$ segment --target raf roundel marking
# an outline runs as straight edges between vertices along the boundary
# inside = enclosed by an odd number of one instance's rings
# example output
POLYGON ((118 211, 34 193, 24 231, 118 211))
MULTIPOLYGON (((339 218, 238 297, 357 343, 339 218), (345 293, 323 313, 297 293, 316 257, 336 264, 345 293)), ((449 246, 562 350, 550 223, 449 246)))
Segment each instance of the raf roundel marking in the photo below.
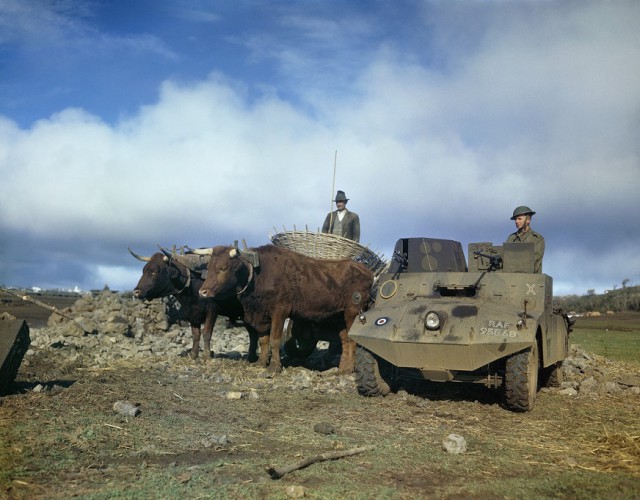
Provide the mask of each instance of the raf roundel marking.
POLYGON ((376 326, 382 326, 386 324, 389 320, 389 318, 385 317, 381 317, 376 320, 375 323, 376 326))

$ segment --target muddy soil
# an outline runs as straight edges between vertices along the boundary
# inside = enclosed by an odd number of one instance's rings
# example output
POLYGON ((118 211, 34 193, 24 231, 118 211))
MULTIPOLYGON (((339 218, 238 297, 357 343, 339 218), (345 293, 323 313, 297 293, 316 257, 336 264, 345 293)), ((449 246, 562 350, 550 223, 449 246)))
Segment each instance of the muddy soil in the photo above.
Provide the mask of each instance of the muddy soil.
MULTIPOLYGON (((44 350, 32 353, 21 368, 10 394, 0 398, 0 498, 282 498, 303 496, 313 498, 637 498, 640 494, 640 395, 632 390, 593 390, 573 393, 560 389, 541 389, 533 412, 516 414, 503 408, 500 390, 475 386, 407 381, 403 390, 384 398, 365 398, 357 394, 353 376, 339 376, 327 349, 320 349, 305 361, 291 360, 283 373, 274 376, 233 353, 218 352, 214 359, 166 358, 159 354, 152 359, 120 359, 107 366, 86 365, 79 356, 73 362, 44 350), (266 468, 295 464, 307 458, 369 446, 373 448, 348 457, 316 462, 273 480, 266 468), (463 437, 467 449, 461 453, 447 452, 442 444, 452 434, 463 437), (129 402, 137 408, 137 417, 113 409, 116 402, 129 402)), ((640 365, 618 363, 596 359, 602 384, 640 377, 640 365)))

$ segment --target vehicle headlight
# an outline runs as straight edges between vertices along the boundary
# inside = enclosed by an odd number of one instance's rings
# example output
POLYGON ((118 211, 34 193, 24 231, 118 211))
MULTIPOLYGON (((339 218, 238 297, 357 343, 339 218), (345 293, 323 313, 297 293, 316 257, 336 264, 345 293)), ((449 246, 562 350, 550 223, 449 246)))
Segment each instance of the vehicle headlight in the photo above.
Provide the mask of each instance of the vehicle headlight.
POLYGON ((441 321, 439 316, 436 312, 431 311, 426 314, 424 324, 425 322, 425 327, 429 330, 436 330, 440 328, 441 321))

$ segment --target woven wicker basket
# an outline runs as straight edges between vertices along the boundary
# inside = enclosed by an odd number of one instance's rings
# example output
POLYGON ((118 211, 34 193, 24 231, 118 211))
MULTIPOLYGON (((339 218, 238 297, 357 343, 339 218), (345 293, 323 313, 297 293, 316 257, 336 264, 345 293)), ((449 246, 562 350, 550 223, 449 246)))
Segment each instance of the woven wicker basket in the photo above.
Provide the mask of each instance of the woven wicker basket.
POLYGON ((336 235, 326 233, 294 230, 281 232, 270 236, 272 243, 277 246, 285 248, 307 256, 322 259, 343 259, 350 258, 365 265, 374 272, 377 277, 387 266, 387 262, 383 258, 366 247, 352 240, 336 235))

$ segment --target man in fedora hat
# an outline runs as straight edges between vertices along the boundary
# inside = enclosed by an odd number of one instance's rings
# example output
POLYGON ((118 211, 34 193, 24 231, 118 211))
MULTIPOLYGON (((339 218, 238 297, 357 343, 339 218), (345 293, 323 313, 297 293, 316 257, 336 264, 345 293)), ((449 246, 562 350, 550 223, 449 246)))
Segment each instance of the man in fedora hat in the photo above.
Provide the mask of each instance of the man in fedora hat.
POLYGON ((508 236, 507 243, 515 242, 534 243, 534 255, 535 259, 534 268, 534 273, 542 273, 542 261, 545 249, 545 243, 544 238, 530 227, 531 218, 536 212, 532 211, 528 206, 518 206, 513 212, 511 219, 515 221, 517 231, 508 236))
POLYGON ((334 234, 359 242, 360 234, 360 227, 359 216, 355 213, 346 209, 346 205, 349 200, 345 195, 344 191, 338 190, 334 201, 335 201, 337 210, 329 213, 327 215, 322 228, 322 232, 334 234))

